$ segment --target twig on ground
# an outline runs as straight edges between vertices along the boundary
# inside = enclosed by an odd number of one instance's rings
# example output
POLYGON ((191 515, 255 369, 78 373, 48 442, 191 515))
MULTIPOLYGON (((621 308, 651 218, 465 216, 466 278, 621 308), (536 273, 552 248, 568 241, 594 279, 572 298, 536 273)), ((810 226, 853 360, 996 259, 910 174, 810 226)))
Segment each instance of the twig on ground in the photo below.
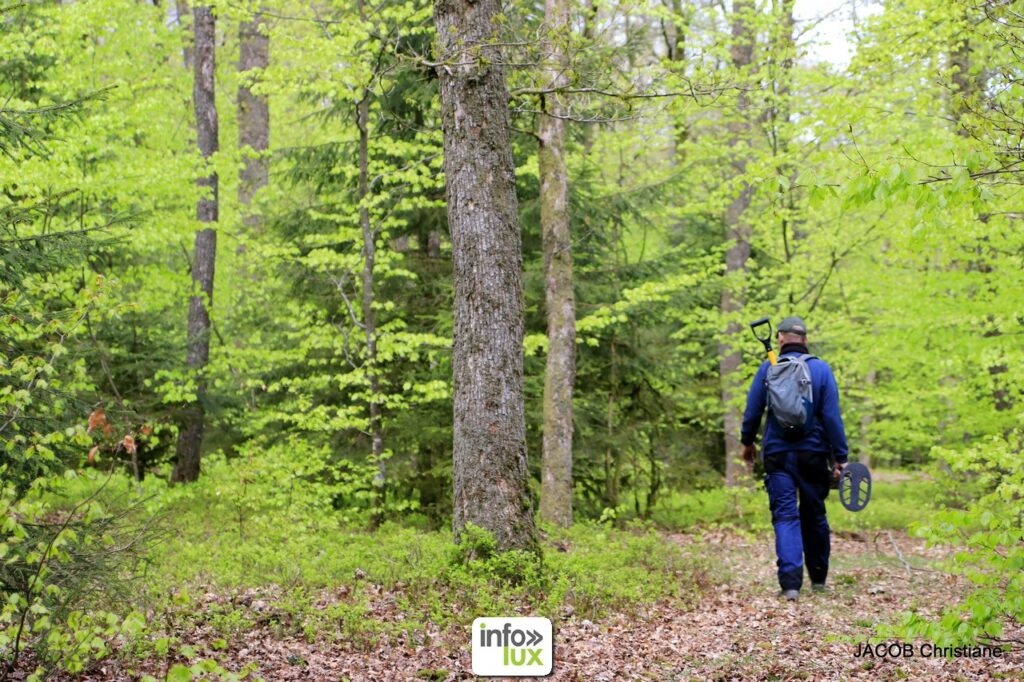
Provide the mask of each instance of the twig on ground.
POLYGON ((908 578, 912 576, 912 567, 905 558, 902 552, 892 536, 891 531, 886 530, 884 531, 880 531, 875 537, 876 552, 877 550, 877 540, 879 535, 883 532, 885 533, 899 560, 904 566, 907 572, 908 578))

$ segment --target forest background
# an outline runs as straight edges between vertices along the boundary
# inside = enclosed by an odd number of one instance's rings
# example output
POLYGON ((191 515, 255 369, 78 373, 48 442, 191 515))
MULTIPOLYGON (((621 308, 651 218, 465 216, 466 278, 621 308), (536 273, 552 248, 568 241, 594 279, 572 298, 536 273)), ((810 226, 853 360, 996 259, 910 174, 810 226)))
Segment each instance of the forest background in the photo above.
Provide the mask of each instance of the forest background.
MULTIPOLYGON (((1002 0, 848 3, 830 11, 850 15, 849 63, 821 60, 810 37, 823 17, 797 20, 793 0, 495 3, 474 62, 503 67, 520 252, 507 261, 511 294, 521 275, 522 337, 472 337, 462 348, 511 347, 523 362, 521 387, 510 403, 525 416, 520 440, 497 445, 494 470, 458 453, 475 413, 457 398, 460 301, 472 303, 473 269, 452 268, 467 252, 449 227, 459 207, 446 201, 445 150, 459 143, 438 88, 461 69, 436 27, 458 1, 302 2, 84 0, 10 3, 0 8, 0 303, 4 594, 0 647, 6 668, 80 672, 134 641, 131 658, 178 656, 185 671, 193 658, 171 626, 158 633, 140 614, 191 608, 190 592, 296 582, 312 589, 338 583, 330 575, 380 571, 425 601, 402 607, 416 623, 447 622, 446 605, 602 608, 659 597, 700 561, 665 555, 661 532, 730 525, 766 532, 767 504, 738 458, 739 418, 747 385, 764 355, 746 327, 755 317, 800 314, 809 323, 811 347, 835 369, 853 457, 895 477, 863 515, 838 521, 852 529, 906 528, 958 549, 947 569, 972 580, 962 602, 933 618, 904 617, 902 635, 952 641, 996 640, 1024 614, 1022 506, 1022 185, 1024 4, 1002 0), (507 483, 527 501, 524 519, 488 521, 487 490, 507 483), (337 550, 336 566, 310 559, 337 550), (413 541, 426 558, 402 556, 413 541), (503 581, 530 588, 502 593, 503 581)), ((361 601, 337 619, 374 646, 393 631, 374 625, 361 601)), ((292 622, 318 632, 310 595, 292 622)), ((475 149, 463 130, 463 155, 475 149)))

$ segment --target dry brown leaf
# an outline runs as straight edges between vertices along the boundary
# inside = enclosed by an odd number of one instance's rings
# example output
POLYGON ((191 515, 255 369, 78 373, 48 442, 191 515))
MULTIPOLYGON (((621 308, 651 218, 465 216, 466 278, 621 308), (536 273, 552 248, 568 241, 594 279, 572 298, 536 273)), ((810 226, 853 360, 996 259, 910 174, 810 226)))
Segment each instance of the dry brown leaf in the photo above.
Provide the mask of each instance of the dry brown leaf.
POLYGON ((88 416, 88 422, 87 433, 91 433, 95 429, 99 428, 103 429, 108 426, 105 410, 101 408, 97 408, 88 416))

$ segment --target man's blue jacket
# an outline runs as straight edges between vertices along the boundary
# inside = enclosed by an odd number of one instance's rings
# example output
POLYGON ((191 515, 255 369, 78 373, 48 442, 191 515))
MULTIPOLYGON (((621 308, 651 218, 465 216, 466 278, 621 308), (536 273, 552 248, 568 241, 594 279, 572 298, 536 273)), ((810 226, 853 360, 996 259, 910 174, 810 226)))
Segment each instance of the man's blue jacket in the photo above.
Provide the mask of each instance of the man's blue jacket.
MULTIPOLYGON (((769 413, 761 450, 764 456, 786 452, 812 452, 832 455, 838 463, 845 463, 848 458, 848 447, 840 409, 838 388, 830 366, 824 361, 815 357, 807 362, 811 375, 815 419, 812 430, 801 440, 786 440, 781 435, 780 430, 773 417, 769 413)), ((767 392, 765 381, 769 362, 765 361, 754 376, 748 394, 740 441, 745 445, 754 444, 766 406, 767 392)), ((785 344, 781 350, 781 356, 796 356, 806 352, 806 348, 798 344, 785 344)))

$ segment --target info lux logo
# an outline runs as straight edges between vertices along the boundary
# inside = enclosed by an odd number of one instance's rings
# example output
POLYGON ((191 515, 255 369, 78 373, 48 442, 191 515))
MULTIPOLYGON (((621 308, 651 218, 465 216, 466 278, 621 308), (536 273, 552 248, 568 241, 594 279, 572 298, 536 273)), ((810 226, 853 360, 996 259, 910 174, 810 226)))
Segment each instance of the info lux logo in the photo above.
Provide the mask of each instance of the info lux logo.
POLYGON ((552 624, 548 618, 536 617, 515 617, 511 618, 478 618, 472 624, 472 670, 475 675, 484 676, 543 676, 551 673, 553 656, 552 624))

